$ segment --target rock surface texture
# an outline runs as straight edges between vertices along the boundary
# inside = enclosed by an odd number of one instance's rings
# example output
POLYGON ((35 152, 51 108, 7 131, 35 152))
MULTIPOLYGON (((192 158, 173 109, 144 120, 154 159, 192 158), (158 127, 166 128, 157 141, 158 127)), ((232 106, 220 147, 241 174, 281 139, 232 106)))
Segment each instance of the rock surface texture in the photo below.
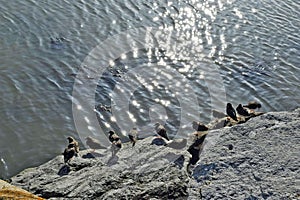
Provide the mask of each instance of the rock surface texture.
POLYGON ((153 138, 148 138, 138 141, 133 149, 128 142, 118 153, 116 157, 111 157, 110 150, 98 150, 92 155, 89 150, 80 151, 80 156, 71 160, 69 166, 64 165, 62 155, 58 156, 43 165, 25 170, 12 178, 12 184, 20 187, 41 197, 49 199, 244 199, 248 200, 265 199, 300 199, 300 144, 300 108, 292 112, 280 112, 268 113, 251 119, 246 123, 216 130, 212 130, 208 133, 200 161, 196 164, 191 175, 186 172, 186 165, 189 159, 189 153, 185 150, 189 147, 178 149, 162 146, 150 145, 153 138))
POLYGON ((216 130, 210 133, 211 139, 207 138, 208 140, 207 148, 202 153, 202 157, 195 169, 193 175, 196 179, 199 185, 203 199, 244 199, 248 200, 267 199, 300 199, 300 108, 293 112, 284 112, 268 113, 251 119, 244 124, 234 126, 234 127, 216 130), (219 138, 214 140, 211 138, 219 138))

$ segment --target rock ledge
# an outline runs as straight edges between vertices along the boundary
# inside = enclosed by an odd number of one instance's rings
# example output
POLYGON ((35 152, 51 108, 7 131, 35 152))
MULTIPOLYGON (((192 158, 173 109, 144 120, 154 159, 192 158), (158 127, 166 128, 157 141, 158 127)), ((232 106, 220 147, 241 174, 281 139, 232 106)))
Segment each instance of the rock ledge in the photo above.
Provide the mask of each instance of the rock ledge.
POLYGON ((299 156, 300 148, 300 108, 292 112, 272 112, 251 119, 246 123, 227 128, 210 131, 206 139, 206 143, 200 160, 193 170, 193 174, 189 175, 186 171, 185 166, 189 158, 189 153, 185 149, 175 149, 163 146, 150 145, 152 138, 148 138, 138 141, 133 149, 128 143, 118 152, 117 157, 111 157, 109 150, 99 150, 93 155, 87 150, 80 152, 81 157, 77 157, 70 162, 70 166, 64 166, 63 159, 61 155, 38 167, 27 169, 12 178, 12 184, 18 186, 43 198, 56 199, 245 199, 249 200, 264 199, 300 199, 300 160, 299 156))

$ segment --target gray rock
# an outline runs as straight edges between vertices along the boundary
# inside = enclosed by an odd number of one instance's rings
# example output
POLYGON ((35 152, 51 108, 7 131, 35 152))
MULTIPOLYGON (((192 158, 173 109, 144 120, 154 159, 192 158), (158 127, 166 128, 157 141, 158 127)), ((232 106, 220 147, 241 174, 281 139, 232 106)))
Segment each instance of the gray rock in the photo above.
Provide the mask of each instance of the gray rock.
POLYGON ((138 141, 135 147, 128 143, 124 144, 122 149, 118 152, 116 157, 111 157, 111 152, 108 150, 97 150, 95 154, 91 154, 88 150, 81 151, 80 156, 71 160, 69 166, 64 165, 62 156, 58 156, 52 160, 38 167, 25 170, 19 174, 12 178, 12 184, 24 188, 41 197, 53 199, 62 199, 66 198, 77 199, 168 199, 187 199, 188 195, 187 189, 191 178, 186 172, 184 167, 184 163, 189 157, 188 152, 163 146, 151 145, 152 138, 147 138, 138 141))
POLYGON ((140 139, 134 148, 127 142, 113 159, 109 150, 97 150, 95 154, 90 154, 88 150, 81 151, 79 156, 70 161, 70 166, 64 166, 63 159, 61 155, 40 166, 25 170, 12 178, 12 184, 18 186, 42 197, 53 199, 192 199, 245 199, 249 200, 260 199, 296 199, 300 197, 300 187, 299 183, 300 177, 300 161, 299 157, 300 147, 300 109, 292 112, 286 112, 268 113, 251 119, 243 124, 236 125, 230 128, 224 128, 210 131, 206 139, 204 148, 199 161, 194 167, 192 176, 187 175, 186 166, 190 156, 186 150, 188 147, 181 149, 172 148, 165 146, 150 145, 153 138, 140 139))
POLYGON ((247 123, 228 128, 215 130, 212 134, 219 135, 212 145, 206 145, 201 155, 201 160, 194 170, 193 176, 197 181, 200 188, 203 199, 295 199, 300 198, 300 108, 293 112, 286 112, 268 113, 255 118, 250 119, 247 123))

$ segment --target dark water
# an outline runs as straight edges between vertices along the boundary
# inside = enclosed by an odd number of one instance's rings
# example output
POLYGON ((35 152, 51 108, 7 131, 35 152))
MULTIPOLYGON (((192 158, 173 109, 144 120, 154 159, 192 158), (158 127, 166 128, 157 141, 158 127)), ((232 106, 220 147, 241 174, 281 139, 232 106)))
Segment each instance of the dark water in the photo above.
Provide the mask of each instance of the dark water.
POLYGON ((154 121, 164 121, 171 134, 175 135, 182 126, 186 126, 189 120, 196 119, 205 122, 210 121, 211 109, 223 109, 226 101, 236 104, 253 100, 260 101, 263 105, 262 111, 272 111, 291 110, 299 106, 300 98, 299 76, 300 40, 299 36, 300 20, 300 5, 298 0, 282 0, 235 1, 231 0, 189 1, 108 1, 32 1, 1 1, 1 28, 0 103, 0 177, 10 177, 24 168, 40 164, 61 153, 66 144, 66 136, 71 135, 79 140, 92 133, 96 138, 100 133, 93 127, 91 118, 97 116, 104 131, 113 128, 124 132, 123 127, 137 126, 141 130, 152 130, 154 121), (90 56, 93 49, 103 41, 109 41, 103 49, 108 56, 128 43, 130 48, 108 61, 109 66, 98 64, 99 69, 92 71, 85 59, 90 56), (140 32, 147 34, 139 36, 148 48, 135 49, 133 42, 136 38, 125 39, 124 32, 135 29, 150 30, 145 27, 152 27, 166 33, 171 31, 173 36, 168 45, 164 39, 155 41, 146 33, 158 33, 156 38, 165 35, 155 31, 140 32), (102 111, 96 112, 86 109, 80 103, 88 99, 90 93, 94 94, 95 104, 112 105, 112 114, 102 111), (73 115, 77 110, 88 113, 80 117, 86 122, 77 125, 73 115), (98 86, 92 90, 85 86, 91 82, 98 86), (73 91, 81 94, 80 98, 74 97, 73 91))

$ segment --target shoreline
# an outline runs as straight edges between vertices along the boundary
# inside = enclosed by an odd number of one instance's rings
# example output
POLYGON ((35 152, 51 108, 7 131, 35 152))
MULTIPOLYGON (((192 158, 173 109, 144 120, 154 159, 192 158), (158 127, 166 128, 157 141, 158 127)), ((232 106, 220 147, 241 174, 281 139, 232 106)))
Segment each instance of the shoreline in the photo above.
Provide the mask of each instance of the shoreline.
MULTIPOLYGON (((142 199, 153 198, 185 198, 192 196, 200 199, 200 193, 203 199, 213 199, 218 197, 227 198, 232 195, 237 198, 259 198, 269 196, 275 198, 295 198, 300 196, 300 190, 296 188, 296 174, 300 174, 300 161, 297 155, 300 137, 300 108, 290 112, 269 112, 254 118, 245 123, 228 128, 217 129, 209 132, 206 145, 201 155, 201 160, 194 166, 192 176, 188 175, 183 167, 190 155, 186 151, 160 146, 149 145, 151 140, 147 138, 138 141, 134 149, 125 144, 123 149, 117 154, 117 158, 112 159, 102 151, 97 151, 98 157, 89 159, 75 158, 70 164, 70 168, 62 169, 62 156, 58 156, 39 166, 27 169, 12 177, 12 184, 44 198, 104 198, 108 199, 129 197, 130 198, 138 197, 142 199), (66 173, 59 175, 60 169, 66 173), (165 189, 163 185, 171 185, 165 189), (233 184, 236 189, 232 191, 233 184)), ((84 155, 88 155, 89 150, 83 150, 84 155)))

